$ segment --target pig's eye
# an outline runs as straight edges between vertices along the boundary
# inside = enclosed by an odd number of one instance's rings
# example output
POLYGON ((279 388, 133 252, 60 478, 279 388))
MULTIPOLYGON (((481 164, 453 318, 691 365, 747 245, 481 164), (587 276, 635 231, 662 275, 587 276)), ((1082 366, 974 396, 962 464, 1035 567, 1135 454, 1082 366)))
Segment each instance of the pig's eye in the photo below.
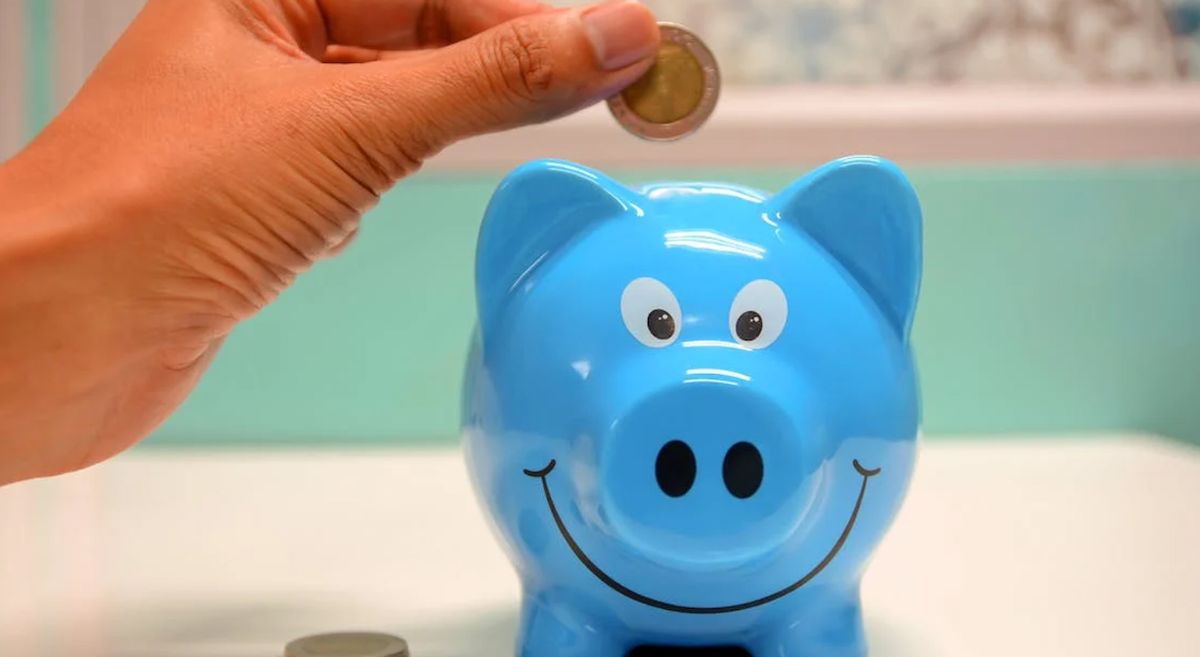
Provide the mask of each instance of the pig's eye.
POLYGON ((660 308, 656 308, 650 312, 647 318, 647 326, 651 334, 658 340, 668 340, 675 334, 675 321, 672 315, 667 311, 660 308))
POLYGON ((756 349, 763 348, 773 343, 782 331, 786 323, 788 310, 787 301, 783 291, 776 283, 765 279, 758 279, 744 286, 734 299, 729 316, 730 331, 736 340, 743 345, 756 349))
POLYGON ((627 285, 621 297, 621 310, 624 323, 629 332, 640 342, 650 347, 664 347, 672 343, 677 336, 681 314, 678 302, 668 287, 654 278, 643 277, 634 280, 627 285))

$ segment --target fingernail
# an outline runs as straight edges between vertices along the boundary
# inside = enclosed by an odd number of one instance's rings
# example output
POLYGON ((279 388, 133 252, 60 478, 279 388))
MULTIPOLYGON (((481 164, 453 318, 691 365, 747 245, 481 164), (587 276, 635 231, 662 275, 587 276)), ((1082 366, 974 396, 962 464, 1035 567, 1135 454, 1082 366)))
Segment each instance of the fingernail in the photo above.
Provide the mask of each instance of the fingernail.
POLYGON ((604 70, 613 70, 624 67, 650 55, 657 49, 657 26, 650 12, 639 3, 632 0, 619 0, 594 6, 584 11, 582 15, 584 30, 591 44, 597 61, 604 70))

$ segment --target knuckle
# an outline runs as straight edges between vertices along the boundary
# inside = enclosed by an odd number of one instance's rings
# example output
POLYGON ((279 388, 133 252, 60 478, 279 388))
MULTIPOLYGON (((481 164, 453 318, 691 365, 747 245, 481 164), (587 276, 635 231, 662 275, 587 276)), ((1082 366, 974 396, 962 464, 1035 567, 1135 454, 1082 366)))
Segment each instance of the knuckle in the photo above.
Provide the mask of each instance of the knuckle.
POLYGON ((494 57, 498 64, 499 81, 504 91, 523 101, 536 103, 544 99, 553 87, 556 73, 550 43, 550 35, 546 33, 545 28, 528 22, 515 21, 502 29, 493 43, 494 57))

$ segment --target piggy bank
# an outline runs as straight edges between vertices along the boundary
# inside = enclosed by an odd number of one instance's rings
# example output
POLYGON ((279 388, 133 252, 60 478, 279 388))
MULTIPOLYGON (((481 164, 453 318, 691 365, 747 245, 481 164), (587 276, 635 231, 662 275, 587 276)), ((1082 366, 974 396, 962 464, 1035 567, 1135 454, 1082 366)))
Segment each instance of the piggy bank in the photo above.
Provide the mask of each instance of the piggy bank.
POLYGON ((723 183, 667 183, 631 188, 588 168, 561 161, 536 161, 518 168, 502 182, 488 206, 479 237, 475 277, 479 322, 467 368, 463 402, 465 451, 474 486, 519 574, 523 595, 517 654, 526 657, 618 657, 663 654, 835 657, 866 654, 858 591, 865 564, 899 508, 913 468, 919 419, 918 393, 909 340, 921 269, 921 217, 914 190, 896 166, 873 157, 849 157, 818 168, 775 195, 723 183))

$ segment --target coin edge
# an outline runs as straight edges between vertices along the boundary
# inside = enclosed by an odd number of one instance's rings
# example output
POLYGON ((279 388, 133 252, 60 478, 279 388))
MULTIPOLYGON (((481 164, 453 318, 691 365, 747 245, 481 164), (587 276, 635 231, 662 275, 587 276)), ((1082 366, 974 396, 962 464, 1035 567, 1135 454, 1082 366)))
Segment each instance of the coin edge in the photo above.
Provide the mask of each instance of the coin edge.
POLYGON ((653 123, 642 118, 629 107, 622 96, 623 90, 608 98, 606 102, 612 115, 626 131, 647 141, 664 142, 677 140, 692 134, 705 124, 715 110, 720 90, 720 71, 715 56, 707 45, 698 35, 679 24, 668 22, 658 23, 662 38, 685 48, 697 61, 705 75, 705 85, 695 110, 683 118, 669 123, 653 123))
POLYGON ((293 649, 298 647, 302 642, 316 638, 341 635, 366 635, 383 637, 394 643, 394 646, 384 647, 391 652, 381 653, 371 653, 368 657, 410 657, 408 642, 404 638, 383 632, 363 631, 343 631, 341 632, 327 632, 303 636, 292 640, 285 644, 283 653, 284 657, 313 657, 314 653, 305 651, 304 653, 297 652, 293 653, 293 649))

